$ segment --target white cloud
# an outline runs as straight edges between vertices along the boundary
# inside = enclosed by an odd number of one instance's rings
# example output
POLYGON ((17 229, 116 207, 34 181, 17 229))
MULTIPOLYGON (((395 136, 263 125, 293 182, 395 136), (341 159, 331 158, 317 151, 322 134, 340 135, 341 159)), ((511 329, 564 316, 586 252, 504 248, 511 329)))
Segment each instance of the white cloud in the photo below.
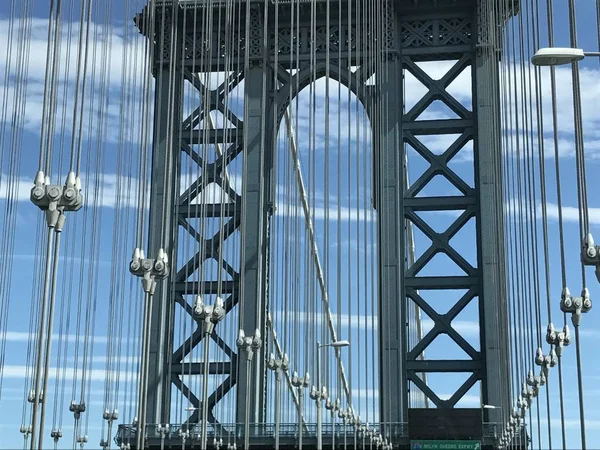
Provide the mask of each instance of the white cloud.
MULTIPOLYGON (((6 341, 11 342, 28 342, 33 339, 37 339, 37 334, 33 333, 24 332, 16 331, 6 331, 3 336, 6 341)), ((66 339, 68 343, 73 343, 82 340, 82 336, 73 335, 72 333, 67 335, 63 335, 63 339, 66 339)), ((108 344, 108 336, 97 335, 92 338, 96 344, 108 344)), ((60 335, 55 333, 51 336, 53 341, 59 341, 60 335)), ((120 340, 121 343, 125 343, 130 341, 130 339, 123 336, 120 340)))
MULTIPOLYGON (((479 323, 476 321, 468 321, 454 320, 451 324, 454 329, 462 336, 479 336, 480 330, 479 323)), ((429 319, 423 319, 421 323, 422 323, 422 331, 423 335, 427 334, 434 326, 434 322, 429 319)))
MULTIPOLYGON (((563 221, 568 222, 579 222, 579 208, 575 207, 567 206, 562 206, 562 215, 563 221)), ((589 216, 590 224, 600 225, 600 208, 588 208, 588 212, 589 216)), ((558 205, 552 203, 547 203, 547 212, 548 218, 554 220, 558 220, 559 214, 559 210, 558 205)), ((541 206, 538 206, 538 217, 541 217, 541 206)))
MULTIPOLYGON (((139 376, 138 372, 120 370, 119 372, 115 371, 109 371, 101 369, 93 369, 87 371, 87 376, 90 381, 104 381, 108 375, 113 378, 119 377, 122 383, 123 380, 130 379, 136 380, 139 376)), ((3 377, 7 379, 24 379, 29 370, 26 366, 14 365, 5 365, 3 371, 3 377)), ((59 373, 64 375, 67 379, 74 377, 74 368, 68 368, 64 371, 60 368, 59 373)), ((49 372, 49 379, 55 379, 57 372, 57 367, 50 367, 49 372)), ((80 377, 82 373, 81 367, 78 371, 80 377)), ((28 373, 32 373, 30 369, 28 373)))

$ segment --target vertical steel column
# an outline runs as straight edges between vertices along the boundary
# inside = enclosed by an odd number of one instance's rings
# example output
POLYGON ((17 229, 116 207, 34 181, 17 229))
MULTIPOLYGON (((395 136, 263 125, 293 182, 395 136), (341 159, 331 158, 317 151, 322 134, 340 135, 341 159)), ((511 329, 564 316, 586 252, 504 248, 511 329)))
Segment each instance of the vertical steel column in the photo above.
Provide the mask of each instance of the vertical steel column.
MULTIPOLYGON (((268 95, 271 77, 266 72, 266 64, 257 61, 251 63, 251 67, 245 72, 244 121, 245 138, 244 153, 244 166, 242 194, 242 221, 241 225, 242 247, 240 328, 250 333, 257 328, 265 337, 268 263, 268 233, 270 217, 272 213, 271 195, 273 145, 272 138, 272 98, 268 95)), ((237 366, 237 423, 243 423, 246 409, 250 408, 250 422, 256 424, 264 422, 265 363, 265 344, 256 353, 250 371, 244 363, 237 366), (250 404, 246 403, 247 378, 252 387, 249 399, 250 404)))
POLYGON ((379 317, 380 413, 380 423, 399 423, 404 421, 407 404, 406 378, 400 375, 404 373, 405 343, 407 333, 405 304, 402 284, 405 268, 404 260, 405 248, 402 192, 404 188, 403 148, 401 138, 402 106, 401 86, 402 80, 402 66, 396 55, 388 55, 383 65, 383 72, 379 74, 380 86, 380 97, 377 102, 374 128, 378 134, 374 140, 378 145, 377 172, 378 170, 378 205, 379 287, 379 317))
MULTIPOLYGON (((474 136, 474 146, 477 150, 478 181, 480 216, 480 245, 482 308, 481 318, 482 348, 486 357, 485 375, 482 379, 483 402, 499 408, 486 410, 488 422, 500 422, 501 413, 507 414, 510 398, 506 390, 505 380, 510 380, 510 368, 507 363, 508 327, 504 285, 505 273, 505 264, 503 256, 503 224, 502 167, 502 156, 500 144, 500 125, 498 69, 497 61, 499 56, 495 47, 480 36, 480 41, 484 47, 478 49, 475 59, 474 81, 474 102, 476 110, 476 132, 474 136)), ((478 17, 478 21, 485 23, 493 18, 478 17)))
MULTIPOLYGON (((154 131, 151 172, 150 209, 148 227, 148 257, 155 258, 161 247, 165 249, 171 265, 177 261, 177 219, 175 206, 179 196, 180 129, 182 121, 182 93, 184 80, 177 55, 180 47, 176 20, 169 17, 158 31, 155 46, 155 98, 154 131), (160 49, 171 49, 164 52, 160 49)), ((175 274, 172 266, 167 279, 158 282, 151 312, 151 327, 149 349, 147 403, 147 424, 170 423, 170 399, 171 381, 168 377, 168 368, 172 354, 173 313, 174 303, 171 293, 171 288, 175 274)))

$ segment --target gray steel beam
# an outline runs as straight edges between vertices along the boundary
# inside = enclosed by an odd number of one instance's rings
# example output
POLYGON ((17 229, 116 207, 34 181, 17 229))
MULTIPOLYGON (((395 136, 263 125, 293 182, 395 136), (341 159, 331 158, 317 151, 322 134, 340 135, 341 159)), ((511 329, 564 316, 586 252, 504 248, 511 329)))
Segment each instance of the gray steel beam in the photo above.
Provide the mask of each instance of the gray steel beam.
POLYGON ((406 361, 406 369, 412 371, 419 373, 425 372, 430 373, 436 372, 441 373, 448 373, 473 372, 481 369, 482 365, 480 361, 468 360, 415 360, 411 361, 406 361))
MULTIPOLYGON (((272 108, 269 93, 269 86, 265 80, 273 78, 265 74, 266 65, 253 63, 244 74, 245 85, 244 106, 245 141, 244 154, 244 176, 242 182, 242 212, 241 235, 242 242, 241 293, 239 306, 240 326, 248 335, 253 335, 256 329, 260 330, 263 339, 266 335, 266 315, 268 260, 268 229, 272 208, 270 196, 271 191, 273 146, 272 137, 272 108)), ((265 345, 255 353, 249 372, 246 362, 241 360, 237 366, 236 384, 237 388, 236 419, 238 423, 244 423, 246 410, 250 410, 250 423, 260 423, 264 422, 265 358, 265 345), (249 384, 251 389, 250 404, 246 404, 246 394, 249 384)))
POLYGON ((382 111, 381 116, 376 115, 374 128, 379 134, 374 141, 379 143, 377 150, 378 154, 377 170, 378 174, 378 230, 379 264, 379 321, 380 407, 380 419, 382 423, 400 423, 406 421, 407 405, 407 385, 406 378, 402 376, 404 372, 403 362, 405 358, 407 333, 406 326, 406 302, 402 300, 403 296, 402 281, 405 269, 405 231, 403 215, 403 195, 404 179, 403 156, 401 151, 401 121, 402 117, 401 76, 401 62, 395 58, 389 58, 383 64, 383 72, 380 77, 381 89, 380 105, 376 106, 375 111, 382 111))
MULTIPOLYGON (((179 163, 180 159, 179 132, 182 119, 182 107, 183 75, 179 67, 157 66, 155 76, 156 80, 154 136, 152 155, 150 202, 150 209, 148 227, 148 257, 155 258, 160 248, 164 248, 171 262, 177 261, 177 240, 176 203, 179 193, 179 163)), ((168 423, 170 419, 170 403, 171 383, 167 375, 167 369, 172 353, 172 338, 174 301, 170 294, 171 284, 176 272, 172 267, 168 278, 158 282, 153 300, 151 314, 147 400, 147 423, 168 423)))
MULTIPOLYGON (((201 375, 204 373, 205 363, 184 363, 172 364, 171 369, 171 373, 174 375, 201 375)), ((209 375, 226 375, 231 374, 235 366, 230 360, 225 362, 209 362, 209 375)))
MULTIPOLYGON (((486 355, 486 375, 482 382, 483 402, 500 408, 487 410, 488 421, 497 423, 510 407, 510 399, 505 381, 510 379, 510 372, 508 354, 508 335, 507 308, 504 293, 505 266, 503 256, 503 225, 502 164, 502 152, 500 146, 500 130, 498 66, 498 55, 493 47, 477 51, 476 59, 474 103, 477 109, 477 132, 474 138, 474 147, 478 149, 477 156, 480 217, 479 217, 481 277, 481 302, 483 325, 481 329, 481 343, 486 355)), ((482 29, 491 21, 496 20, 492 17, 478 17, 483 24, 482 29)), ((485 36, 479 36, 481 42, 485 36)))

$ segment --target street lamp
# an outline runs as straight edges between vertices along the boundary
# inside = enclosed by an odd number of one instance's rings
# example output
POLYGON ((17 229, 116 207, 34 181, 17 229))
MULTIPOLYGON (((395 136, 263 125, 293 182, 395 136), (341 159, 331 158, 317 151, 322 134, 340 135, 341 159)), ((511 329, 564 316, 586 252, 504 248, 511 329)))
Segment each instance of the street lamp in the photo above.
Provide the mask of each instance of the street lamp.
POLYGON ((575 48, 564 48, 553 47, 549 48, 545 48, 539 49, 531 59, 532 64, 538 66, 552 66, 570 64, 581 60, 588 56, 600 56, 600 52, 584 52, 584 50, 575 48))
POLYGON ((322 450, 322 433, 321 404, 322 400, 327 399, 327 393, 325 389, 321 384, 320 355, 320 350, 326 347, 341 348, 351 346, 348 340, 340 340, 327 344, 321 344, 317 341, 317 387, 311 392, 311 398, 315 399, 317 403, 317 450, 322 450))

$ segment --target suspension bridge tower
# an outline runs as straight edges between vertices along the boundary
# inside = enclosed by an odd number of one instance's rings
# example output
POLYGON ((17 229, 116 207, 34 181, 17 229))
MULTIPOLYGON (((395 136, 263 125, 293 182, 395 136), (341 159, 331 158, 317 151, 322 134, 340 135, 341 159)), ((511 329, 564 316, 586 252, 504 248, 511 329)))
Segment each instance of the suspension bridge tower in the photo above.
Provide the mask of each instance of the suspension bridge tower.
MULTIPOLYGON (((252 444, 275 445, 271 431, 273 400, 265 387, 270 359, 264 342, 271 331, 270 288, 271 221, 276 207, 276 136, 293 97, 317 78, 326 76, 349 88, 363 105, 371 123, 372 205, 376 215, 377 247, 378 431, 396 448, 408 447, 410 439, 483 439, 483 423, 498 423, 497 410, 509 407, 508 331, 504 281, 498 63, 506 7, 479 0, 399 0, 379 1, 341 0, 198 0, 180 1, 152 0, 134 21, 150 45, 155 91, 149 230, 147 260, 138 255, 137 263, 167 261, 168 271, 151 269, 145 275, 157 280, 152 302, 148 303, 140 424, 146 424, 145 448, 159 448, 166 425, 176 423, 171 410, 177 395, 192 405, 175 439, 179 444, 193 424, 206 420, 219 435, 234 434, 243 448, 249 422, 252 444), (477 306, 479 326, 478 345, 472 345, 452 322, 469 304, 477 306), (464 359, 428 359, 425 350, 434 339, 444 333, 464 352, 464 359), (471 246, 476 250, 476 261, 469 261, 452 246, 451 239, 468 223, 474 223, 471 246), (428 386, 428 379, 441 374, 463 374, 465 381, 443 398, 428 386), (474 180, 465 180, 451 168, 451 159, 466 146, 472 149, 474 180), (433 257, 443 253, 465 273, 458 275, 424 275, 433 257), (417 308, 432 320, 433 327, 408 346, 412 313, 417 308), (411 147, 430 167, 417 179, 407 182, 406 148, 411 147), (410 229, 417 229, 432 242, 418 258, 407 258, 410 229), (480 387, 481 405, 495 405, 497 409, 457 408, 458 403, 475 385, 480 387), (410 75, 426 87, 424 95, 406 108, 405 78, 410 75), (440 176, 453 187, 453 196, 426 196, 428 182, 440 176), (236 427, 227 430, 219 417, 219 405, 234 397, 236 427), (463 73, 470 79, 470 99, 457 99, 447 88, 463 73), (197 325, 182 339, 176 316, 192 317, 197 325), (435 101, 449 111, 448 117, 431 119, 424 112, 435 101), (449 301, 447 313, 438 313, 428 300, 430 293, 449 301), (201 197, 211 184, 227 194, 227 202, 201 197), (440 230, 430 222, 439 214, 454 217, 448 229, 440 230), (224 328, 242 330, 237 346, 220 335, 224 328), (200 393, 182 379, 208 378, 200 393), (216 263, 220 274, 211 279, 202 268, 207 262, 216 263), (422 69, 422 62, 435 63, 441 73, 435 78, 422 69), (408 399, 416 389, 426 398, 418 409, 408 399), (191 242, 199 248, 191 258, 182 258, 182 249, 191 242), (237 251, 222 251, 225 239, 238 239, 237 251), (229 166, 240 157, 244 160, 240 176, 229 166), (223 77, 217 85, 208 81, 211 73, 223 77), (198 174, 187 184, 182 173, 198 174), (463 292, 458 299, 444 292, 463 292), (214 113, 223 119, 213 124, 214 113)), ((304 445, 314 446, 307 430, 304 445)))

